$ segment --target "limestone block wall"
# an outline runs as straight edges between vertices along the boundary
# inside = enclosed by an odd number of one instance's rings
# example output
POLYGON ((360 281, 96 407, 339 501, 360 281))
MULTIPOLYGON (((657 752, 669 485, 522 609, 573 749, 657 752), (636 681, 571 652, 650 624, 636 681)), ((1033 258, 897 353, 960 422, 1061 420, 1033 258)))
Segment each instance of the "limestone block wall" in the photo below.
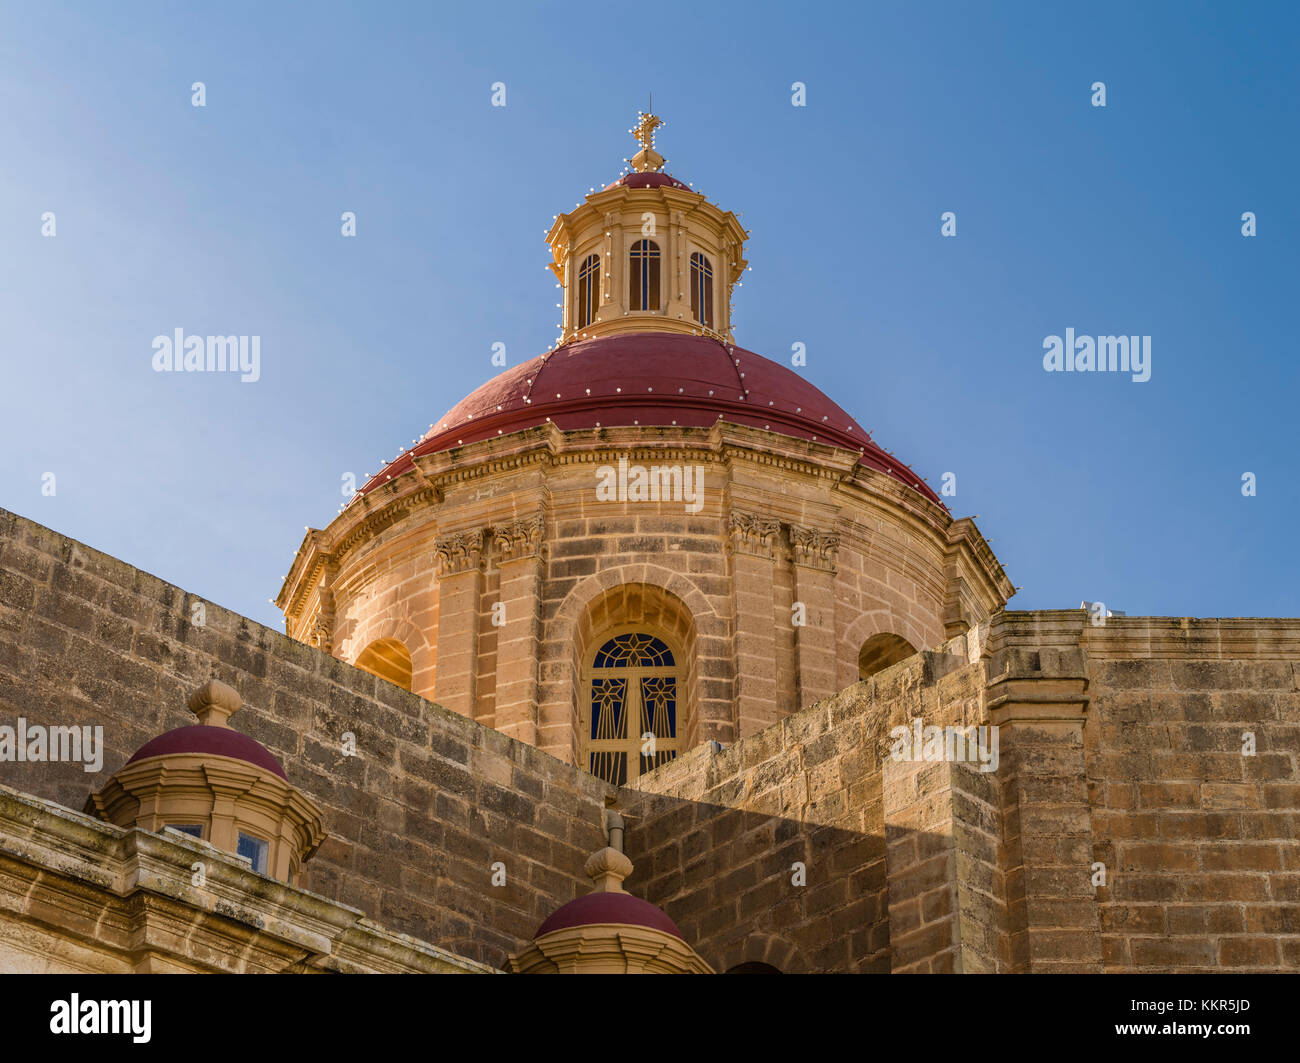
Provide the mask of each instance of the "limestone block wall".
MULTIPOLYGON (((1300 846, 1294 830, 1300 808, 1300 620, 1111 619, 1101 628, 1076 611, 998 614, 967 632, 719 749, 705 743, 617 794, 628 820, 629 889, 666 908, 694 947, 717 970, 759 960, 787 970, 909 971, 1295 970, 1300 967, 1300 846), (927 725, 996 725, 1000 739, 996 772, 949 760, 894 760, 889 731, 919 718, 927 725)), ((603 806, 612 788, 531 746, 429 702, 20 517, 0 510, 0 724, 101 725, 107 748, 100 775, 72 763, 0 763, 0 784, 74 808, 149 737, 193 721, 183 704, 187 691, 214 675, 238 689, 247 704, 232 722, 274 751, 293 782, 323 806, 330 838, 306 867, 305 887, 430 943, 499 968, 550 912, 588 887, 581 865, 604 841, 603 806), (360 757, 342 757, 341 738, 354 732, 360 757), (505 863, 507 886, 490 886, 490 866, 505 863)), ((615 611, 655 607, 625 595, 601 599, 615 611)))
POLYGON ((1080 610, 999 614, 933 653, 922 653, 725 749, 700 748, 626 789, 633 889, 668 910, 707 961, 720 970, 758 960, 786 970, 1074 972, 1300 969, 1300 845, 1295 828, 1300 801, 1300 620, 1112 619, 1099 628, 1080 610), (999 759, 996 772, 965 761, 892 759, 889 731, 919 716, 926 725, 997 726, 999 759), (796 861, 807 869, 804 885, 791 880, 796 861))
MULTIPOLYGON (((1103 628, 1086 627, 1089 664, 1089 719, 1083 735, 1096 858, 1112 869, 1107 887, 1098 892, 1102 960, 1111 970, 1300 970, 1300 620, 1113 619, 1103 628)), ((1053 624, 1050 618, 1019 621, 1036 628, 1053 624)))
POLYGON ((245 702, 231 724, 264 744, 280 759, 291 782, 321 804, 329 837, 306 867, 302 887, 363 911, 385 926, 498 968, 555 908, 590 888, 582 866, 589 853, 605 844, 603 813, 607 785, 535 749, 454 713, 12 513, 0 510, 0 724, 102 725, 106 752, 100 773, 86 773, 80 763, 0 763, 0 783, 77 810, 135 750, 162 731, 194 723, 184 704, 188 691, 213 676, 238 689, 245 702), (490 886, 491 864, 506 864, 506 886, 490 886), (358 757, 341 755, 343 732, 355 733, 358 757))
POLYGON ((980 947, 994 954, 1002 925, 1000 881, 959 879, 971 859, 991 860, 997 821, 983 793, 972 798, 969 810, 954 799, 948 764, 897 764, 887 759, 890 729, 920 715, 929 723, 977 722, 983 669, 953 654, 924 652, 722 751, 705 746, 643 778, 636 790, 625 789, 629 823, 628 850, 635 868, 628 887, 663 907, 709 963, 722 972, 745 962, 766 962, 784 971, 888 972, 898 970, 960 971, 960 919, 988 925, 980 947), (960 848, 954 843, 954 824, 964 817, 973 821, 960 848), (994 834, 976 839, 977 828, 994 834))
POLYGON ((640 624, 669 639, 686 663, 682 734, 687 748, 709 740, 729 743, 762 729, 856 681, 860 648, 875 634, 894 633, 916 648, 935 645, 999 607, 1011 587, 970 521, 956 521, 890 478, 855 468, 855 454, 722 423, 714 429, 627 428, 569 433, 539 428, 418 459, 417 467, 354 503, 324 531, 310 533, 280 596, 290 635, 310 642, 325 625, 333 654, 354 663, 378 639, 396 639, 408 646, 415 692, 574 764, 580 759, 581 673, 602 634, 640 624), (695 505, 680 499, 606 501, 598 496, 599 469, 619 464, 697 468, 703 484, 695 505))

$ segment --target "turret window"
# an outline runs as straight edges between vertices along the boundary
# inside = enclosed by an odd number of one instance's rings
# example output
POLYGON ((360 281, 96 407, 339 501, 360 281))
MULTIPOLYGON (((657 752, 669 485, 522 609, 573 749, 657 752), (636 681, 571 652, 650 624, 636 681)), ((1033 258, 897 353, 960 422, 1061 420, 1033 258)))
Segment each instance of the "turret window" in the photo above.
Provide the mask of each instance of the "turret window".
POLYGON ((577 291, 577 328, 584 328, 593 323, 600 293, 600 260, 598 255, 592 254, 584 260, 579 271, 577 291))
POLYGON ((616 785, 622 785, 675 758, 678 751, 678 696, 679 672, 673 652, 663 640, 647 633, 633 631, 611 637, 599 647, 587 670, 588 694, 587 746, 589 772, 616 785))
POLYGON ((237 835, 237 851, 238 855, 248 858, 251 863, 252 870, 262 874, 266 874, 268 851, 268 842, 240 831, 237 835))
POLYGON ((660 252, 657 244, 649 240, 640 240, 633 244, 630 254, 630 309, 634 311, 656 311, 660 309, 660 252))
POLYGON ((702 253, 695 252, 690 256, 690 287, 691 311, 695 320, 707 328, 713 328, 714 314, 713 289, 713 270, 710 262, 702 253))

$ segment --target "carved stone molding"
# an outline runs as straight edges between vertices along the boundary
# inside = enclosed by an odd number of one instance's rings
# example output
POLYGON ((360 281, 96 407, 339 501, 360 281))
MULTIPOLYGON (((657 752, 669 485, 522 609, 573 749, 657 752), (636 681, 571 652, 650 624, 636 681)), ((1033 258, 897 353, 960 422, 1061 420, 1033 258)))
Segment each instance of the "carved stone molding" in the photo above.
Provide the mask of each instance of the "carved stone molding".
POLYGON ((338 565, 330 558, 323 567, 323 577, 318 593, 319 609, 309 635, 309 642, 326 653, 333 655, 333 639, 335 624, 335 603, 332 588, 333 582, 337 575, 338 565))
POLYGON ((752 555, 775 560, 781 522, 738 511, 732 511, 729 515, 730 548, 732 552, 752 555))
POLYGON ((798 564, 834 572, 840 536, 836 533, 790 525, 790 536, 793 561, 798 564))
POLYGON ((333 618, 323 613, 317 617, 311 632, 310 643, 324 652, 333 655, 333 618))
POLYGON ((493 529, 494 541, 502 562, 540 556, 545 525, 545 519, 540 514, 530 517, 513 521, 506 525, 500 525, 493 529))
POLYGON ((481 528, 470 531, 457 532, 435 540, 434 548, 439 562, 441 574, 447 576, 475 570, 480 566, 483 549, 483 532, 481 528))

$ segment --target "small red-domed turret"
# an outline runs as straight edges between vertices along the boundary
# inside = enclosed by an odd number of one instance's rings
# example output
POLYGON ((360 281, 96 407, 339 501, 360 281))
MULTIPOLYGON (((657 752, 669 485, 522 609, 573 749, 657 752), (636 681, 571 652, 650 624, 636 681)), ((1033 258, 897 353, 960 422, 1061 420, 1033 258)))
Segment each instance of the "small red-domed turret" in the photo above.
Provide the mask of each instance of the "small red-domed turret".
POLYGON ((287 780, 283 767, 270 751, 250 737, 230 727, 226 721, 243 703, 235 689, 213 679, 190 695, 188 704, 201 723, 170 730, 147 742, 128 759, 129 764, 155 757, 182 754, 206 754, 243 760, 287 780))
POLYGON ((509 961, 514 973, 713 973, 708 964, 686 943, 678 927, 661 909, 624 891, 621 884, 634 867, 622 851, 623 819, 614 809, 605 811, 610 845, 590 855, 583 870, 594 882, 593 892, 564 904, 540 925, 529 947, 509 961))

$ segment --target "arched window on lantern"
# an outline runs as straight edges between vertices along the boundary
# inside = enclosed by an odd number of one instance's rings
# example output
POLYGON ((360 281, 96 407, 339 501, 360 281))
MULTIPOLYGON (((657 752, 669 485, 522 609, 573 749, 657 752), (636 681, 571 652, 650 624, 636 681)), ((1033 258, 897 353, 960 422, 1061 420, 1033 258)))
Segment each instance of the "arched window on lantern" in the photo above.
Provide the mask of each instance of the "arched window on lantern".
POLYGON ((679 750, 678 700, 682 676, 672 649, 660 637, 631 629, 603 640, 584 672, 586 716, 582 733, 586 740, 586 767, 591 773, 615 785, 623 785, 675 758, 679 750))
POLYGON ((652 241, 643 239, 632 245, 629 259, 630 309, 634 311, 656 311, 660 309, 660 253, 658 245, 652 241))
POLYGON ((600 298, 600 257, 593 253, 584 260, 579 270, 577 289, 577 316, 576 327, 583 328, 593 323, 600 298))
POLYGON ((702 253, 696 252, 690 256, 690 291, 691 311, 694 319, 706 328, 712 328, 714 316, 713 281, 713 270, 710 262, 702 253))

